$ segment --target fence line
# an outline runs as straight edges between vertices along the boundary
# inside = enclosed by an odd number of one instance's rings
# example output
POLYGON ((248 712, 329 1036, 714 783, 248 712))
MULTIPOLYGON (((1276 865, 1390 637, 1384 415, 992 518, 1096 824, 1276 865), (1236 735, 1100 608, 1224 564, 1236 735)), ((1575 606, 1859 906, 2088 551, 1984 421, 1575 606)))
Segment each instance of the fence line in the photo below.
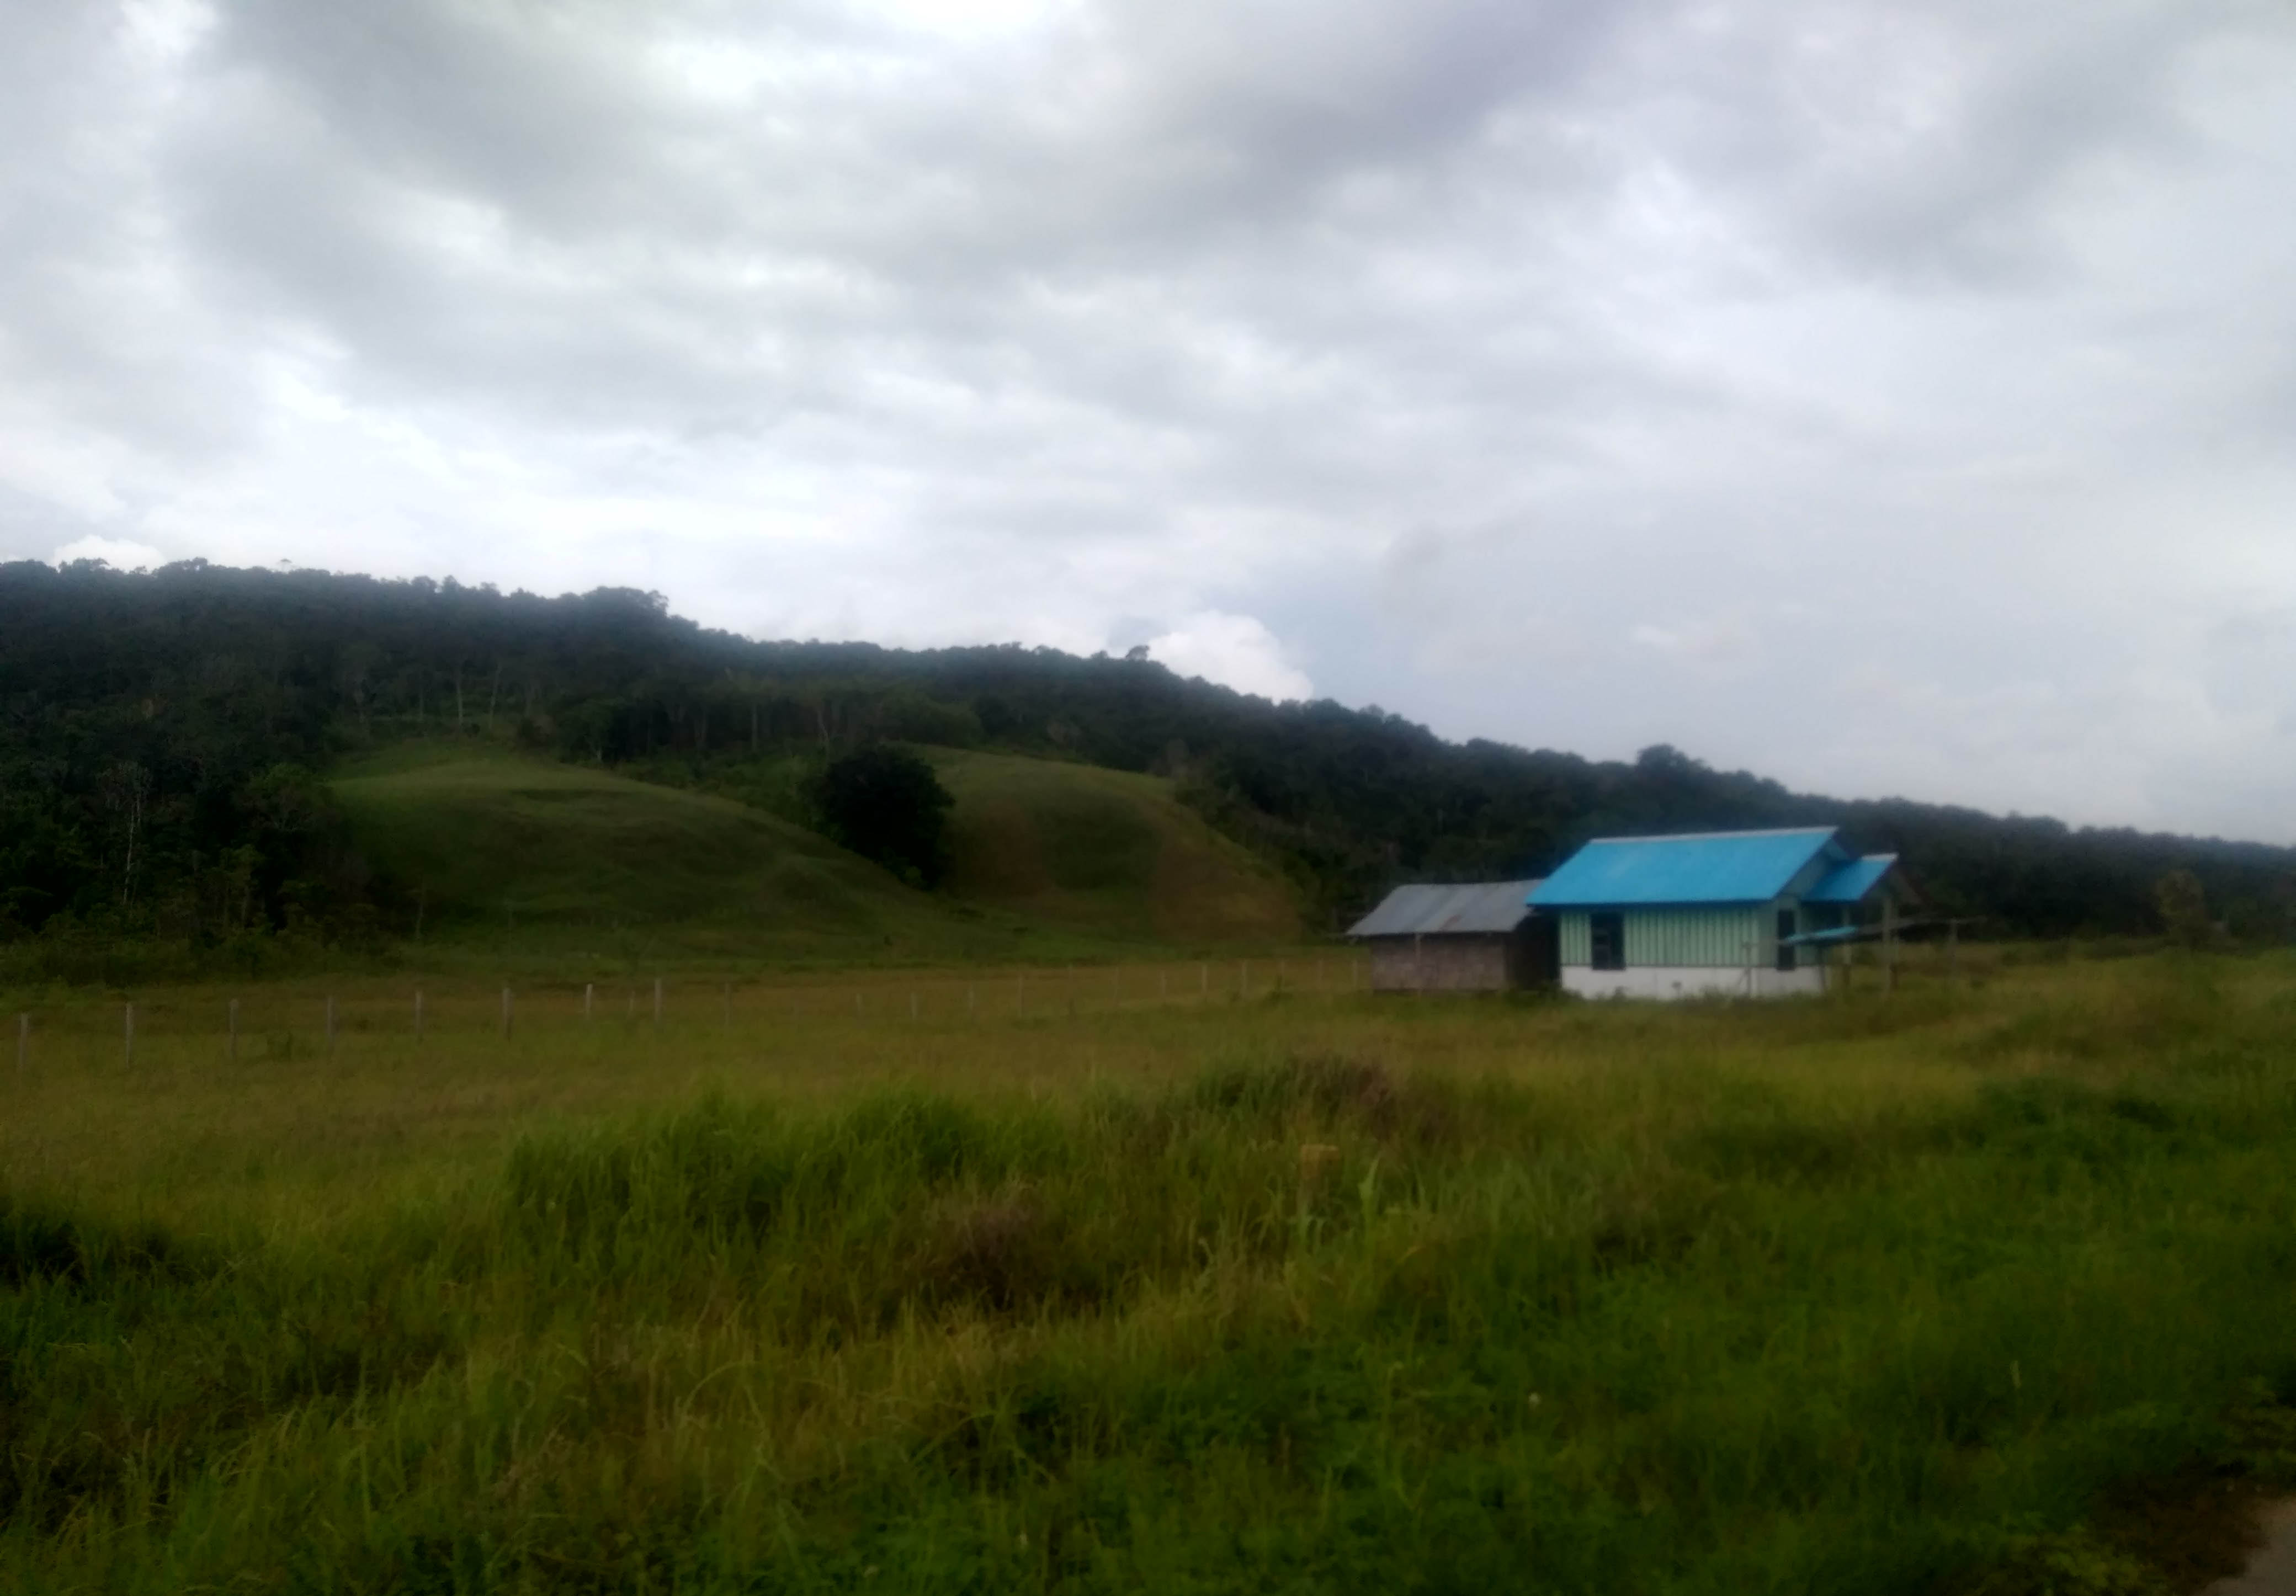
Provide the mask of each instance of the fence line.
MULTIPOLYGON (((707 1025, 706 988, 718 986, 718 1032, 768 1031, 782 1024, 838 1024, 837 986, 846 986, 853 1007, 849 1022, 871 1027, 954 1022, 980 1024, 1168 1011, 1184 1011, 1279 994, 1338 1001, 1365 989, 1362 957, 1349 954, 1309 961, 1302 979, 1295 961, 1274 961, 1260 973, 1239 960, 1233 987, 1213 982, 1210 963, 1201 962, 1195 989, 1172 977, 1186 966, 1161 962, 1108 966, 1104 985, 1078 966, 1015 970, 1006 1003, 992 1002, 997 984, 955 970, 905 979, 898 972, 845 974, 827 979, 676 980, 652 977, 650 1010, 641 1011, 636 981, 626 988, 625 1031, 644 1020, 655 1034, 707 1025), (1051 1002, 1032 987, 1047 979, 1057 985, 1051 1002)), ((116 1010, 119 1059, 130 1068, 162 1045, 171 1055, 181 1044, 209 1037, 221 1062, 242 1062, 243 1032, 256 1039, 255 1057, 291 1057, 307 1047, 326 1060, 392 1038, 418 1046, 439 1033, 466 1039, 491 1028, 504 1047, 599 1021, 596 983, 542 983, 523 991, 505 982, 488 1016, 483 987, 450 989, 443 997, 419 983, 406 998, 257 989, 245 994, 185 993, 123 999, 116 1010)), ((102 1008, 70 1005, 18 1011, 15 1061, 20 1075, 37 1062, 36 1035, 62 1047, 86 1039, 102 1008)))

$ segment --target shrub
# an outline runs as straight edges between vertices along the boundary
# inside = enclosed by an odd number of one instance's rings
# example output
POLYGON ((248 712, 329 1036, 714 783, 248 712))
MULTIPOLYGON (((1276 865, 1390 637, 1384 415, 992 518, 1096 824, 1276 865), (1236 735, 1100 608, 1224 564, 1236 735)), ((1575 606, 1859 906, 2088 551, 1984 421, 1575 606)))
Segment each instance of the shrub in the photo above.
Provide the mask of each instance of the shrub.
POLYGON ((875 744, 833 760, 818 777, 814 803, 830 836, 843 846, 882 865, 915 885, 937 886, 947 868, 947 817, 954 801, 928 763, 913 753, 891 745, 875 744))

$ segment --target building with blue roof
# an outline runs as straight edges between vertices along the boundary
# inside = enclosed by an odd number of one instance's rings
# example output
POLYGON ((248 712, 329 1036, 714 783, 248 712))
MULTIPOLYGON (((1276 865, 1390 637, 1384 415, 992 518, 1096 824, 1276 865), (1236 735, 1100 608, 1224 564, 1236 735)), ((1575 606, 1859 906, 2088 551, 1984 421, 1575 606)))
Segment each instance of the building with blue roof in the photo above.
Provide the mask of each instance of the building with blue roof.
POLYGON ((1890 918, 1913 897, 1894 855, 1854 855, 1840 842, 1834 827, 1599 839, 1587 843, 1527 896, 1534 913, 1557 921, 1561 981, 1565 989, 1592 996, 1780 995, 1824 990, 1827 945, 1878 919, 1890 918))

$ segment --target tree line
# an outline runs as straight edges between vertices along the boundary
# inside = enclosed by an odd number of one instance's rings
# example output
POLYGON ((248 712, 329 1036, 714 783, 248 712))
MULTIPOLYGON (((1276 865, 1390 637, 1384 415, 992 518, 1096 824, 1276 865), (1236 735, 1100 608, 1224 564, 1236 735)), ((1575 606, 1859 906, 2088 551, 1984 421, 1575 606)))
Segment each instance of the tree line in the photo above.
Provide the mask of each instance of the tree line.
POLYGON ((1480 741, 1452 744, 1402 716, 1324 701, 1277 704, 1177 675, 1144 655, 1080 657, 1013 644, 905 651, 870 644, 750 641, 670 614, 661 595, 618 588, 552 598, 429 580, 231 569, 194 561, 127 574, 95 562, 0 564, 0 939, 64 933, 150 936, 210 945, 303 926, 333 939, 385 937, 403 907, 360 857, 322 778, 346 751, 412 737, 488 739, 652 779, 729 790, 837 831, 819 808, 829 763, 862 748, 905 742, 999 749, 1163 774, 1212 823, 1282 865, 1323 925, 1335 927, 1397 881, 1538 875, 1592 835, 1833 823, 1863 849, 1898 851, 1933 908, 2014 936, 2151 935, 2161 930, 2160 880, 2185 872, 2229 936, 2284 940, 2296 926, 2296 849, 2105 829, 1894 799, 1839 801, 1709 765, 1667 746, 1618 762, 1480 741))

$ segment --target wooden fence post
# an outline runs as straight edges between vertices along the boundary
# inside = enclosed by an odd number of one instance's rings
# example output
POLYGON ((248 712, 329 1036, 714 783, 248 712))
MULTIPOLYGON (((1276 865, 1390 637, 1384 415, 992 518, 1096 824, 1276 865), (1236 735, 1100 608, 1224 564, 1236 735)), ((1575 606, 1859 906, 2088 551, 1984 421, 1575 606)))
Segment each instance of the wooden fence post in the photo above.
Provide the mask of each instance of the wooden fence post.
POLYGON ((418 1044, 422 1040, 424 1030, 424 996, 422 989, 418 987, 414 991, 414 1033, 415 1040, 418 1044))
POLYGON ((594 1016, 594 983, 586 983, 583 1012, 583 1017, 586 1023, 590 1022, 594 1016))
POLYGON ((1896 985, 1897 920, 1895 897, 1885 894, 1883 901, 1882 954, 1883 971, 1883 988, 1885 995, 1895 992, 1896 985))

